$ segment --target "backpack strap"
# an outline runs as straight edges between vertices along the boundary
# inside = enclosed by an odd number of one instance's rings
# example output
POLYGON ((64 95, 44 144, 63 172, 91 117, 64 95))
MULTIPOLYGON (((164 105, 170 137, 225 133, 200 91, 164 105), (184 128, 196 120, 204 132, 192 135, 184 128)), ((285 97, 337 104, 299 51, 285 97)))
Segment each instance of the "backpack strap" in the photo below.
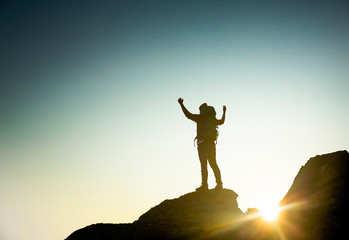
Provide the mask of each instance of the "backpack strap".
MULTIPOLYGON (((197 141, 197 135, 194 139, 194 147, 196 147, 195 142, 196 141, 197 141)), ((197 142, 197 145, 198 145, 206 140, 202 140, 199 142, 197 142)), ((217 145, 217 140, 215 142, 217 145)))

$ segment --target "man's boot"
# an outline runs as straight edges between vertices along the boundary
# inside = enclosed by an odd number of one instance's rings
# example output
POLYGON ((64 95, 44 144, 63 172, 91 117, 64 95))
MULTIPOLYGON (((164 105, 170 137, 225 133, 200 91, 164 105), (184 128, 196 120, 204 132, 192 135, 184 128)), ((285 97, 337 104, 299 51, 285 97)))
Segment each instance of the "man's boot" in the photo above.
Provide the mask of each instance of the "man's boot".
POLYGON ((196 188, 196 191, 208 191, 208 185, 203 185, 205 184, 202 185, 198 188, 196 188))
POLYGON ((215 190, 222 190, 223 189, 223 185, 221 181, 219 181, 214 189, 215 190))

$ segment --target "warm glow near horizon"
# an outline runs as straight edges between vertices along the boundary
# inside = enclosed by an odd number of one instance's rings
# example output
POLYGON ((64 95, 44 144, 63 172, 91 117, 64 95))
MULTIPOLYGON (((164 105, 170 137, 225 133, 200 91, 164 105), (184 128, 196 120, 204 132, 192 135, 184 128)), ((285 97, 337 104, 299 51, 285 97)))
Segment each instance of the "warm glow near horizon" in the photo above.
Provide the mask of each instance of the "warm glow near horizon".
POLYGON ((279 209, 278 202, 279 200, 274 198, 270 196, 265 196, 261 198, 258 205, 257 204, 257 208, 260 212, 263 218, 268 221, 272 221, 270 222, 277 220, 279 213, 279 209))

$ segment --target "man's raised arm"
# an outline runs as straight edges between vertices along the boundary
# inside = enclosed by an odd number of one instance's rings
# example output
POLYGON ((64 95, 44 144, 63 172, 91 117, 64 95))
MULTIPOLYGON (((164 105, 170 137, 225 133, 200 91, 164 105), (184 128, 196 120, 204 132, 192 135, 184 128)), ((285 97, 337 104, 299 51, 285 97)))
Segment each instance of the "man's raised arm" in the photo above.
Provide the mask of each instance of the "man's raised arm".
POLYGON ((186 108, 183 103, 184 100, 181 98, 179 98, 178 101, 185 116, 189 119, 197 122, 199 117, 199 115, 197 114, 193 114, 189 112, 186 108))
POLYGON ((223 114, 221 119, 219 120, 217 120, 217 124, 220 125, 224 124, 225 120, 226 106, 223 106, 223 114))

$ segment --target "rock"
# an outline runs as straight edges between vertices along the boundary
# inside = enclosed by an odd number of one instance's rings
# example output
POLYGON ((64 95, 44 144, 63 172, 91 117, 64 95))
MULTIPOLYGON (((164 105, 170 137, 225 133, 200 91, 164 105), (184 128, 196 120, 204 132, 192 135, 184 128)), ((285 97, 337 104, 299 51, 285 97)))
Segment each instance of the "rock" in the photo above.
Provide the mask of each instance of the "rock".
POLYGON ((214 190, 190 193, 173 200, 167 200, 142 215, 134 224, 136 231, 136 236, 140 235, 145 236, 150 239, 158 238, 167 239, 163 237, 165 236, 171 239, 189 239, 198 238, 202 235, 208 236, 220 227, 228 225, 236 219, 244 215, 238 207, 236 199, 238 195, 234 191, 226 189, 222 190, 214 190))
POLYGON ((130 235, 133 232, 131 224, 105 224, 99 223, 101 224, 94 224, 89 226, 82 229, 80 229, 71 234, 66 240, 128 240, 130 235))
POLYGON ((346 235, 346 228, 348 225, 348 219, 349 213, 348 209, 349 175, 349 155, 347 151, 338 151, 338 152, 317 156, 312 158, 301 168, 288 192, 280 203, 280 207, 283 209, 281 218, 283 223, 280 228, 287 237, 287 239, 340 239, 346 235))
MULTIPOLYGON (((164 240, 169 239, 225 239, 220 237, 220 230, 224 229, 231 228, 237 220, 243 216, 242 212, 238 207, 236 199, 238 196, 233 190, 224 189, 222 190, 213 190, 188 193, 176 199, 166 200, 151 209, 140 217, 138 220, 131 224, 100 224, 92 225, 77 231, 70 235, 66 240, 90 240, 135 239, 139 240, 152 239, 160 239, 164 240)), ((230 235, 235 234, 230 231, 230 235)), ((228 236, 226 231, 224 236, 228 236)))

